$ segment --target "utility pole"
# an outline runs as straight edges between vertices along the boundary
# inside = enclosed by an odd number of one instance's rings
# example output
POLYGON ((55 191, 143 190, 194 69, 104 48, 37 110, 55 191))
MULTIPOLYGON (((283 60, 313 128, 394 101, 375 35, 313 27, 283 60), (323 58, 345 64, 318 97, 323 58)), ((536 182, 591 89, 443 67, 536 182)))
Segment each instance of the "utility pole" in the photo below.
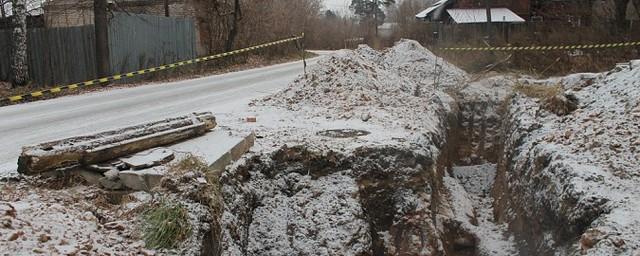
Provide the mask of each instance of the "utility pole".
POLYGON ((12 62, 11 66, 12 74, 12 87, 25 86, 29 81, 27 46, 27 32, 26 9, 26 5, 25 0, 13 0, 12 2, 13 24, 14 28, 12 32, 12 62))
POLYGON ((110 75, 109 45, 108 38, 108 9, 107 0, 94 0, 94 18, 95 30, 96 52, 96 69, 98 77, 104 77, 110 75))
POLYGON ((485 0, 486 12, 487 19, 486 28, 487 39, 488 43, 491 43, 492 41, 492 25, 491 4, 491 0, 485 0))
POLYGON ((165 17, 169 17, 170 15, 169 4, 169 0, 164 0, 164 5, 165 17))

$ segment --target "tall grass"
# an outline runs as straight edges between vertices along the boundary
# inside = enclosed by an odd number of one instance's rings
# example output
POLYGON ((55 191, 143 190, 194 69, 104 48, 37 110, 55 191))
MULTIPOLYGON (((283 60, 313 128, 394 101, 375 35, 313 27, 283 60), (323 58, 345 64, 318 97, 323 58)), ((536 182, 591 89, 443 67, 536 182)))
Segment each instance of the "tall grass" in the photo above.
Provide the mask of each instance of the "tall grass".
POLYGON ((181 204, 170 203, 166 201, 162 201, 150 209, 144 212, 143 217, 144 224, 143 229, 143 237, 147 247, 155 249, 166 248, 175 248, 191 234, 191 228, 188 219, 187 211, 181 204))

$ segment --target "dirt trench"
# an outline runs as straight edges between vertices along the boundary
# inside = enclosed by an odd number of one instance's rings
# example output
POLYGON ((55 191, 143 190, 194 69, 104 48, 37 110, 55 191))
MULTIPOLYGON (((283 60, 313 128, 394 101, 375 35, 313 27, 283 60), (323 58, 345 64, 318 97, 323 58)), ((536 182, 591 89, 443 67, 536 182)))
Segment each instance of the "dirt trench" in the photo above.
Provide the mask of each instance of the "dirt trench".
POLYGON ((486 103, 478 103, 456 115, 443 116, 448 124, 443 135, 433 134, 427 135, 436 146, 442 149, 436 158, 412 147, 392 146, 361 147, 347 154, 304 146, 284 147, 269 155, 255 155, 222 176, 225 211, 220 222, 222 227, 221 255, 292 255, 308 253, 334 255, 481 255, 482 251, 478 247, 483 234, 476 234, 468 224, 478 222, 476 214, 463 221, 455 217, 456 204, 446 183, 453 180, 453 167, 462 164, 468 165, 487 162, 486 158, 494 159, 485 148, 496 149, 498 142, 478 139, 492 137, 500 117, 489 117, 466 116, 467 112, 487 109, 486 103), (464 141, 458 138, 471 138, 464 141))
MULTIPOLYGON (((431 155, 407 146, 367 146, 345 153, 309 146, 283 147, 270 154, 255 154, 222 175, 224 210, 220 222, 220 240, 215 255, 493 255, 550 255, 553 250, 536 248, 526 242, 533 237, 524 230, 525 223, 521 218, 513 222, 501 215, 511 209, 505 202, 506 190, 502 177, 508 164, 504 154, 504 126, 508 105, 504 101, 509 97, 473 97, 459 95, 452 115, 443 115, 446 125, 444 135, 432 134, 427 135, 440 151, 431 155)), ((570 240, 566 234, 557 238, 570 240)))

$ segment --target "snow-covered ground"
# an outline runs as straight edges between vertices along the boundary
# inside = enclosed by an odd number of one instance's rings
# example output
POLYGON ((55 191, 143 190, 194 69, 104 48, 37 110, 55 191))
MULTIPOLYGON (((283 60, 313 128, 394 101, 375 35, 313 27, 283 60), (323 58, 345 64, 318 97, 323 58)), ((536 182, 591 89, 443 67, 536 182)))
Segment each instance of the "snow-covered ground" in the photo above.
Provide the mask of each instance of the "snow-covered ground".
MULTIPOLYGON (((354 51, 344 50, 319 58, 306 74, 295 77, 301 67, 284 64, 257 71, 245 71, 217 77, 218 83, 207 78, 183 82, 56 99, 0 109, 0 116, 12 120, 0 126, 4 143, 34 143, 71 133, 90 132, 193 111, 213 111, 223 133, 244 134, 255 132, 257 140, 251 152, 225 171, 221 177, 224 208, 220 220, 220 246, 223 255, 361 255, 365 254, 447 255, 638 255, 640 248, 640 172, 640 61, 600 74, 581 74, 542 80, 499 75, 470 82, 468 74, 430 53, 414 41, 404 40, 381 53, 363 45, 354 51), (544 109, 543 100, 518 94, 515 85, 559 85, 579 100, 579 109, 561 117, 544 109), (55 106, 78 107, 77 113, 51 108, 55 106), (49 128, 65 131, 45 135, 49 128), (108 97, 128 97, 119 101, 108 97), (257 122, 245 121, 251 115, 257 122), (118 112, 127 112, 121 116, 111 116, 118 112), (19 112, 31 113, 23 118, 19 112), (32 133, 24 129, 33 125, 32 133)), ((80 227, 87 224, 86 234, 103 239, 88 252, 124 254, 119 248, 127 246, 144 255, 141 243, 133 239, 116 224, 95 224, 96 210, 87 205, 100 190, 83 186, 59 190, 40 189, 30 192, 31 184, 24 180, 5 187, 0 204, 0 247, 28 254, 37 246, 48 246, 45 252, 62 253, 70 247, 82 251, 85 235, 80 227), (47 218, 60 218, 64 220, 44 228, 47 218)), ((108 216, 117 216, 150 199, 136 193, 120 206, 100 210, 108 216)), ((0 158, 5 163, 20 151, 18 146, 11 144, 0 158)), ((209 150, 212 139, 193 140, 195 151, 209 150)))
POLYGON ((501 206, 506 221, 516 221, 527 225, 513 225, 517 229, 534 230, 528 238, 531 247, 544 251, 556 251, 568 254, 584 253, 590 255, 637 255, 640 251, 640 176, 638 170, 640 159, 640 61, 631 61, 631 67, 618 67, 611 71, 599 74, 576 74, 565 77, 542 80, 523 79, 525 86, 535 84, 551 86, 560 85, 579 100, 579 109, 564 116, 559 116, 542 109, 540 99, 518 96, 512 99, 505 127, 505 168, 502 179, 503 193, 499 197, 506 201, 501 206), (557 225, 543 224, 551 222, 557 225))

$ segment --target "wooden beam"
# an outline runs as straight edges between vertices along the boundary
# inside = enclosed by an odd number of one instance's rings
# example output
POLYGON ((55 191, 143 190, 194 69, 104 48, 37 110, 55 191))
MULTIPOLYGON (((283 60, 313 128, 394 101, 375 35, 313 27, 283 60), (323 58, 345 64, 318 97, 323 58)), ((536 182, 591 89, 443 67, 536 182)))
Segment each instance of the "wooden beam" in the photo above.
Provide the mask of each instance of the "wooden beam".
POLYGON ((179 117, 100 133, 94 135, 75 137, 24 147, 21 155, 18 160, 18 172, 29 175, 33 175, 56 170, 86 166, 106 161, 156 147, 171 144, 204 134, 216 126, 215 117, 210 113, 201 113, 179 117))

